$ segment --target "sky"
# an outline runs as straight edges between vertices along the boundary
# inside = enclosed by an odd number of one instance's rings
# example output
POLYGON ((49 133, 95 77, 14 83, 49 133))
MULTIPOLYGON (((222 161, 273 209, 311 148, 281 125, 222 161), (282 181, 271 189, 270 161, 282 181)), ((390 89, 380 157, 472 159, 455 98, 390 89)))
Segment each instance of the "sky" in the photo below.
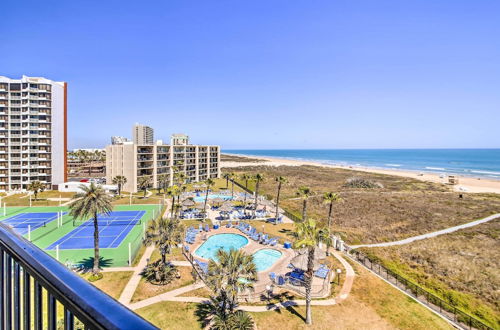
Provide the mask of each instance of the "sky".
POLYGON ((19 79, 23 74, 68 82, 68 148, 104 147, 113 135, 131 136, 131 126, 137 121, 155 128, 155 138, 167 140, 172 133, 187 133, 192 143, 221 145, 223 149, 392 148, 500 148, 500 0, 420 0, 416 1, 360 0, 299 1, 279 0, 226 1, 222 0, 184 1, 31 1, 3 0, 0 12, 0 75, 19 79))

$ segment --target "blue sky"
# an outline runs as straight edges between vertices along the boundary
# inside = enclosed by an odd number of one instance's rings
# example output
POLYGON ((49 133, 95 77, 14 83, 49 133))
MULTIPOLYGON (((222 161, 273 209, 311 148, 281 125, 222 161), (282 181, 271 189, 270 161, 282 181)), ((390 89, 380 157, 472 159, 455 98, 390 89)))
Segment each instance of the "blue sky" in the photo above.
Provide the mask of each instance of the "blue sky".
POLYGON ((23 74, 67 81, 69 90, 69 147, 99 147, 107 144, 111 135, 131 135, 131 124, 138 122, 153 125, 157 137, 167 139, 172 132, 188 133, 194 143, 220 144, 225 148, 384 148, 499 147, 500 91, 500 0, 423 0, 265 1, 23 1, 3 0, 0 15, 0 75, 18 78, 23 74))

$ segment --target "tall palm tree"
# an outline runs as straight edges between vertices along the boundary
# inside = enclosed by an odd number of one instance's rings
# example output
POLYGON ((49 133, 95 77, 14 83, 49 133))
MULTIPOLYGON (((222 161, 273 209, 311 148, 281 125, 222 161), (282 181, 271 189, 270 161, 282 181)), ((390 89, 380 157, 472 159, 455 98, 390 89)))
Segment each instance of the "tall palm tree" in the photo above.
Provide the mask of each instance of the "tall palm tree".
POLYGON ((328 218, 327 225, 330 230, 331 228, 331 221, 332 217, 333 203, 338 202, 340 202, 342 200, 340 196, 336 193, 332 192, 325 192, 323 196, 323 200, 325 204, 329 204, 328 218))
POLYGON ((111 199, 102 187, 98 186, 91 182, 90 186, 84 185, 80 185, 79 189, 83 191, 74 196, 70 205, 69 206, 70 211, 69 213, 73 218, 78 219, 86 220, 93 217, 94 231, 94 263, 92 272, 96 277, 99 273, 99 239, 98 216, 100 214, 109 215, 112 211, 113 207, 111 203, 111 199))
POLYGON ((205 215, 204 218, 206 218, 206 209, 208 197, 209 191, 211 186, 212 187, 215 183, 215 181, 213 179, 209 178, 205 181, 206 189, 206 193, 204 202, 204 206, 203 210, 205 215))
POLYGON ((167 183, 169 179, 169 175, 167 174, 160 174, 158 177, 159 188, 159 192, 161 195, 161 193, 162 188, 165 193, 166 191, 167 183))
POLYGON ((35 200, 36 202, 39 191, 40 192, 43 192, 45 189, 46 188, 44 184, 43 184, 39 181, 34 181, 30 183, 27 188, 28 190, 33 192, 35 200))
POLYGON ((167 196, 171 197, 172 199, 171 204, 171 217, 173 218, 175 215, 175 209, 176 201, 176 197, 180 195, 180 191, 179 186, 175 185, 173 185, 168 188, 166 192, 167 196))
POLYGON ((233 172, 231 172, 227 175, 229 175, 229 180, 231 180, 231 197, 234 197, 234 181, 236 177, 236 174, 233 172))
POLYGON ((311 293, 313 274, 315 249, 316 249, 320 242, 328 240, 327 232, 322 228, 318 227, 316 223, 313 219, 308 219, 299 223, 295 223, 295 229, 294 233, 295 239, 294 244, 294 248, 297 249, 307 248, 308 257, 307 268, 305 275, 306 303, 306 324, 312 324, 311 301, 311 293))
POLYGON ((139 177, 138 182, 138 186, 139 190, 143 191, 144 196, 143 197, 145 198, 147 193, 147 189, 150 187, 151 181, 151 177, 149 176, 142 176, 144 177, 139 177))
POLYGON ((147 229, 142 243, 146 246, 154 245, 159 251, 162 263, 166 265, 166 256, 171 253, 171 249, 182 242, 182 229, 183 227, 178 219, 159 218, 152 220, 147 229))
POLYGON ((254 205, 254 209, 253 216, 255 217, 258 204, 258 195, 260 186, 260 182, 264 181, 264 175, 261 173, 256 173, 253 178, 256 182, 255 197, 254 205))
POLYGON ((221 176, 226 180, 226 189, 228 189, 229 185, 230 173, 225 173, 221 176))
POLYGON ((276 224, 279 216, 279 210, 280 192, 283 184, 287 184, 288 183, 288 179, 285 177, 281 176, 277 176, 275 179, 275 180, 278 184, 277 192, 276 203, 275 219, 274 224, 276 224))
POLYGON ((238 294, 246 290, 253 290, 253 285, 257 280, 257 270, 253 256, 239 250, 232 249, 228 252, 221 249, 217 251, 216 260, 210 260, 208 267, 208 271, 206 280, 209 287, 214 292, 216 296, 221 298, 221 307, 230 313, 234 312, 237 305, 238 294))
POLYGON ((245 182, 245 188, 248 189, 248 181, 252 179, 252 176, 246 173, 242 173, 244 174, 241 174, 240 179, 245 182))
POLYGON ((112 183, 118 186, 118 195, 121 195, 122 188, 127 182, 127 178, 124 176, 118 175, 120 176, 116 176, 112 179, 112 183))
POLYGON ((309 198, 312 194, 312 192, 310 188, 306 186, 302 186, 300 187, 299 187, 296 193, 297 196, 303 199, 303 204, 302 221, 305 221, 307 217, 307 203, 309 198))

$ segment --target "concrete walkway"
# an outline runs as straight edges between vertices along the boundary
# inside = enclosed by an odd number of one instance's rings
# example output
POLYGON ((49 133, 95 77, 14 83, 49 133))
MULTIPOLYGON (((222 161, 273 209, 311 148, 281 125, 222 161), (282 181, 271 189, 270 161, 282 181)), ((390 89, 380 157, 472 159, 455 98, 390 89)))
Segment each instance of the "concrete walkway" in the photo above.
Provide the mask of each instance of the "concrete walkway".
POLYGON ((149 246, 145 251, 141 259, 136 267, 134 267, 134 273, 125 287, 123 291, 118 300, 125 305, 129 304, 136 289, 141 279, 142 278, 140 274, 141 272, 147 264, 147 261, 151 256, 155 248, 154 246, 149 246))
POLYGON ((487 217, 460 225, 429 233, 412 237, 405 239, 397 241, 372 244, 368 244, 354 245, 350 246, 351 248, 370 247, 384 247, 400 245, 411 243, 415 241, 435 237, 441 235, 451 233, 463 229, 471 227, 500 218, 500 213, 498 213, 487 217))
MULTIPOLYGON (((207 298, 197 297, 179 297, 181 294, 204 287, 206 285, 202 282, 199 282, 164 293, 132 304, 126 304, 130 309, 134 310, 164 301, 188 302, 197 303, 203 303, 207 302, 207 298)), ((354 281, 355 273, 350 264, 344 259, 340 253, 334 251, 333 255, 343 264, 345 271, 345 280, 339 294, 333 298, 321 300, 312 300, 310 305, 321 306, 331 306, 343 302, 349 295, 354 281)), ((289 300, 276 304, 261 305, 257 306, 247 305, 240 305, 239 309, 251 312, 264 312, 292 306, 305 305, 307 301, 303 300, 289 300)))

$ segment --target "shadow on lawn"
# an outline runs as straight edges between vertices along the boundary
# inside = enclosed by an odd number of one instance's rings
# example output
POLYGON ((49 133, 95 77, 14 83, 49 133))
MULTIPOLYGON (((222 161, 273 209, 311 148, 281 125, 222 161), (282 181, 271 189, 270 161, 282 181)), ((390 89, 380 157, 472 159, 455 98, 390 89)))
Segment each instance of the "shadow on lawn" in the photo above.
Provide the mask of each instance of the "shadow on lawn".
MULTIPOLYGON (((82 260, 77 264, 79 264, 78 271, 85 273, 92 271, 92 270, 94 263, 94 257, 90 257, 82 260)), ((111 266, 113 259, 105 259, 101 256, 99 259, 99 268, 101 269, 106 268, 111 266)))

